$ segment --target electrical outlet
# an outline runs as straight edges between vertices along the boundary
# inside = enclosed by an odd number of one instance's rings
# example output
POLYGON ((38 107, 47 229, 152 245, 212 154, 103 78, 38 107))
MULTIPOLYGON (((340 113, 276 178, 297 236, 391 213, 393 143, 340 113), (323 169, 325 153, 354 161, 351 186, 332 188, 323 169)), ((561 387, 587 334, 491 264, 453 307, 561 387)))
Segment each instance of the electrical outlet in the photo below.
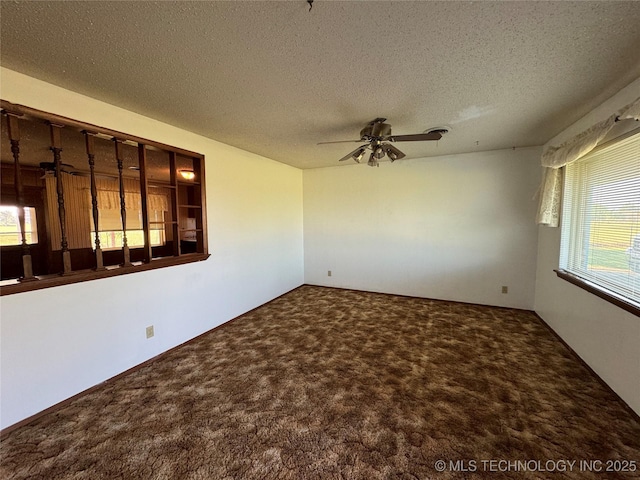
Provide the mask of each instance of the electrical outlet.
POLYGON ((329 269, 327 274, 330 278, 332 275, 332 271, 330 270, 329 269))
POLYGON ((147 327, 146 328, 146 338, 148 339, 153 337, 154 335, 154 326, 152 325, 147 327))
POLYGON ((508 294, 508 286, 502 286, 502 294, 508 294))

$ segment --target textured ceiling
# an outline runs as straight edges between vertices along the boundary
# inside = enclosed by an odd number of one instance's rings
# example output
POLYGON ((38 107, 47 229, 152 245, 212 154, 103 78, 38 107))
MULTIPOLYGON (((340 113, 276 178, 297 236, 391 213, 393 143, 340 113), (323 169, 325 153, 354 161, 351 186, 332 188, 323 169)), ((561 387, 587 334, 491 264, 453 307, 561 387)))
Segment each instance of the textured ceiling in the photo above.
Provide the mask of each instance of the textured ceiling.
POLYGON ((409 158, 542 144, 640 75, 640 2, 503 2, 315 1, 310 12, 305 0, 234 2, 17 2, 1 1, 1 65, 14 70, 258 154, 302 168, 338 165, 337 160, 359 144, 316 145, 323 141, 355 139, 365 123, 379 116, 387 118, 395 134, 419 133, 433 126, 449 125, 453 130, 438 142, 397 143, 409 158))

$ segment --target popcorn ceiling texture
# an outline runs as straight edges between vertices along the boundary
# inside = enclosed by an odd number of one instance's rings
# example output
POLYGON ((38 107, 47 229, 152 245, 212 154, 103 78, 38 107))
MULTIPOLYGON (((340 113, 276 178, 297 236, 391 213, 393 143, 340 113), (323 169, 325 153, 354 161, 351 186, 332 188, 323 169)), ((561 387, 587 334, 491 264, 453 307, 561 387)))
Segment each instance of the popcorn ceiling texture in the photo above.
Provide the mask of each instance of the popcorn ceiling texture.
POLYGON ((243 149, 302 168, 337 165, 337 160, 356 147, 343 144, 317 146, 317 142, 356 139, 365 123, 379 116, 388 118, 395 134, 419 133, 433 126, 451 125, 455 128, 439 142, 405 142, 400 147, 410 158, 540 145, 640 76, 640 2, 601 1, 589 2, 464 2, 316 1, 310 13, 304 0, 245 2, 1 2, 1 63, 8 68, 243 149))
POLYGON ((2 441, 0 475, 4 479, 302 479, 526 479, 553 478, 593 480, 638 478, 638 472, 621 473, 570 471, 560 473, 483 471, 438 473, 435 461, 480 460, 640 460, 640 424, 606 388, 528 311, 491 307, 308 286, 303 286, 169 353, 154 362, 8 434, 2 441))

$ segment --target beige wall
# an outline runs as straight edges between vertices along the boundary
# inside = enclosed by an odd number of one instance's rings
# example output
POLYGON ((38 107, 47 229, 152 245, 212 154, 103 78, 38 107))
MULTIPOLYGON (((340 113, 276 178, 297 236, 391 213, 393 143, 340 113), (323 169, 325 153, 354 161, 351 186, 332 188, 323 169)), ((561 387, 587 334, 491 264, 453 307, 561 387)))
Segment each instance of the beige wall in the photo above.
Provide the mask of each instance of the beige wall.
MULTIPOLYGON (((620 395, 640 415, 640 318, 633 315, 557 277, 553 270, 558 268, 560 245, 560 228, 539 227, 535 310, 585 361, 592 369, 620 395)), ((547 145, 557 145, 613 114, 619 109, 637 98, 640 94, 640 78, 550 141, 547 145)))
POLYGON ((183 130, 2 68, 0 75, 0 96, 6 100, 201 153, 206 157, 207 214, 210 257, 208 261, 2 297, 1 305, 0 376, 2 394, 0 427, 4 428, 146 360, 298 286, 303 283, 302 200, 302 171, 205 138, 183 130), (154 324, 156 337, 146 340, 145 327, 154 324))
POLYGON ((304 170, 304 235, 305 279, 307 283, 458 301, 529 309, 533 308, 537 238, 534 196, 540 180, 539 148, 482 152, 381 163, 379 168, 357 165, 304 170), (501 286, 508 286, 509 294, 501 294, 501 286))

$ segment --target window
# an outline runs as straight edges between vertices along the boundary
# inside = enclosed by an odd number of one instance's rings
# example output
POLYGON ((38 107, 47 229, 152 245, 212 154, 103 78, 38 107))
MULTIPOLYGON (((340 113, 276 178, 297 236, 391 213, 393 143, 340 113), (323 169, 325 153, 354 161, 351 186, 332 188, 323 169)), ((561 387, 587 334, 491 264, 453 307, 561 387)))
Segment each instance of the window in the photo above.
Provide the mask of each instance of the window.
POLYGON ((608 143, 598 148, 580 160, 566 167, 563 203, 560 268, 565 272, 583 281, 605 297, 631 306, 633 312, 640 308, 640 132, 620 140, 608 143))
MULTIPOLYGON (((118 182, 114 179, 97 179, 98 220, 100 243, 102 251, 121 249, 123 247, 124 233, 122 226, 122 216, 118 182)), ((153 247, 164 246, 167 242, 165 231, 166 220, 169 220, 169 215, 171 200, 171 190, 167 188, 155 188, 152 193, 148 194, 148 207, 150 242, 153 247)), ((125 215, 127 226, 127 243, 130 248, 144 247, 144 237, 143 220, 138 182, 134 180, 126 180, 123 184, 125 188, 125 215)), ((91 226, 91 246, 95 245, 95 228, 89 192, 90 190, 88 182, 83 190, 83 194, 87 197, 85 215, 91 226)))
MULTIPOLYGON (((99 209, 99 223, 100 229, 99 233, 101 249, 104 251, 122 249, 124 234, 122 227, 121 214, 119 210, 109 209, 99 209)), ((126 209, 126 215, 128 226, 127 232, 128 246, 132 248, 140 247, 144 247, 144 232, 142 228, 142 214, 140 210, 126 209)), ((156 210, 150 211, 150 240, 152 247, 161 246, 166 244, 165 237, 165 230, 160 226, 164 224, 164 211, 156 210)), ((91 226, 91 244, 95 246, 95 228, 93 225, 93 220, 90 216, 91 226)), ((92 213, 87 212, 88 216, 92 213)))
POLYGON ((2 295, 204 260, 208 257, 207 246, 203 155, 179 148, 2 101, 1 160, 2 206, 0 210, 0 253, 2 282, 0 288, 2 295), (24 223, 18 216, 24 208, 24 223))
MULTIPOLYGON (((13 246, 22 245, 22 236, 19 221, 19 209, 16 205, 8 206, 4 205, 0 207, 0 246, 13 246)), ((24 208, 25 234, 27 244, 38 244, 36 214, 35 209, 31 207, 24 208)))

